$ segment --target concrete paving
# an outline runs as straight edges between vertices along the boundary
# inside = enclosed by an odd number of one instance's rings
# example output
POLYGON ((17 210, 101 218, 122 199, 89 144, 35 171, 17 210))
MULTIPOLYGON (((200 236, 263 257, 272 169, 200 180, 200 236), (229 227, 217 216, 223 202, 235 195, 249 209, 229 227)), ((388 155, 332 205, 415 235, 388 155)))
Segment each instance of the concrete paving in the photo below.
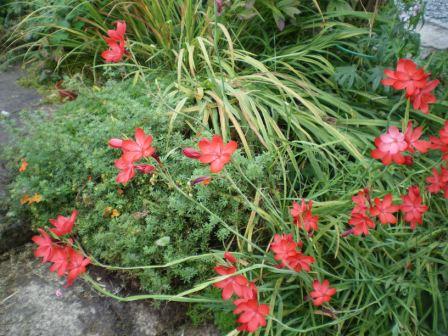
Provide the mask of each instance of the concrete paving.
POLYGON ((416 31, 420 33, 422 48, 441 50, 448 49, 448 0, 426 0, 426 9, 424 19, 424 23, 416 31))

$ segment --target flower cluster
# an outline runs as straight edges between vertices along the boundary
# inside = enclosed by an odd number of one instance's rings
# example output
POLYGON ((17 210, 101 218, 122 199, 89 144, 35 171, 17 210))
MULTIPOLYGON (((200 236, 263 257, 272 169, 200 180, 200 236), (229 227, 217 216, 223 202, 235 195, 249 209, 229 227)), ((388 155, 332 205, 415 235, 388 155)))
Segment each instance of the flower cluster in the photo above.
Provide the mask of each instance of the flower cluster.
MULTIPOLYGON (((281 262, 278 267, 286 267, 296 272, 305 271, 310 272, 310 265, 316 261, 312 256, 305 255, 299 250, 304 244, 300 241, 295 242, 291 234, 275 234, 273 242, 271 244, 270 249, 274 254, 274 259, 281 262)), ((318 231, 318 223, 319 217, 312 214, 313 200, 306 202, 303 198, 300 204, 294 200, 290 212, 293 219, 293 223, 300 228, 303 228, 307 233, 311 233, 318 231)), ((329 302, 332 296, 336 293, 336 289, 329 286, 329 281, 325 280, 321 283, 317 280, 313 280, 313 290, 309 296, 312 300, 314 306, 320 306, 325 302, 329 302)), ((312 234, 308 235, 312 238, 312 234)))
POLYGON ((318 231, 318 222, 319 216, 313 216, 312 211, 312 203, 311 199, 307 204, 303 198, 300 205, 295 201, 293 202, 293 206, 290 212, 294 222, 299 228, 303 228, 307 232, 314 231, 318 231))
MULTIPOLYGON (((303 246, 302 242, 295 242, 291 234, 274 234, 274 240, 271 244, 270 249, 274 254, 274 259, 281 262, 278 267, 282 268, 286 267, 296 272, 304 271, 309 272, 310 270, 310 265, 316 261, 312 256, 307 256, 297 249, 303 246)), ((329 281, 325 280, 321 283, 314 279, 313 286, 313 290, 310 294, 314 306, 320 306, 325 302, 329 302, 332 296, 336 293, 336 289, 329 286, 329 281)), ((310 200, 308 210, 305 211, 311 211, 311 206, 312 202, 310 200)), ((294 209, 294 204, 298 203, 293 203, 293 211, 294 209)), ((301 204, 305 204, 303 200, 301 204)))
POLYGON ((75 209, 69 218, 60 215, 55 219, 49 219, 50 223, 55 227, 49 230, 58 238, 58 241, 53 241, 49 234, 44 229, 39 229, 40 235, 37 235, 31 238, 38 246, 34 253, 36 257, 41 257, 43 262, 49 262, 53 263, 49 270, 56 273, 60 276, 67 275, 67 286, 72 285, 76 278, 86 272, 86 266, 91 263, 89 258, 84 258, 83 254, 73 248, 73 241, 69 239, 64 240, 60 238, 71 233, 77 216, 77 212, 75 209))
MULTIPOLYGON (((138 161, 144 158, 152 157, 160 164, 159 158, 155 153, 155 148, 151 146, 153 139, 151 135, 147 135, 141 128, 135 128, 135 140, 129 139, 125 140, 114 138, 110 139, 108 143, 110 147, 122 150, 122 155, 119 159, 115 161, 115 165, 120 171, 116 179, 117 183, 125 184, 133 178, 138 171, 144 174, 150 174, 155 170, 155 166, 141 163, 137 164, 138 161)), ((200 152, 192 148, 185 148, 182 152, 186 157, 199 160, 202 163, 210 164, 210 170, 213 174, 221 172, 225 165, 229 163, 232 155, 237 150, 237 143, 234 141, 229 141, 226 145, 223 141, 222 137, 214 134, 211 140, 204 138, 199 141, 198 145, 200 152)), ((191 185, 202 184, 206 185, 210 183, 211 179, 209 176, 201 176, 193 181, 191 185)))
POLYGON ((415 229, 417 224, 422 224, 424 214, 429 208, 422 203, 422 199, 418 186, 410 186, 407 194, 401 196, 402 204, 394 204, 392 194, 387 194, 381 199, 377 197, 371 200, 368 189, 364 189, 358 192, 352 199, 354 206, 348 223, 353 227, 343 235, 352 233, 355 235, 369 235, 369 229, 375 228, 374 218, 377 217, 381 224, 397 224, 397 218, 395 214, 401 211, 403 215, 404 220, 410 224, 411 229, 415 229))
POLYGON ((406 93, 406 97, 413 105, 414 109, 420 110, 427 115, 429 112, 429 104, 436 103, 436 98, 431 92, 438 86, 439 82, 438 80, 428 81, 430 74, 425 72, 422 68, 418 68, 416 64, 412 60, 406 59, 399 59, 395 70, 387 69, 383 71, 387 77, 381 81, 384 86, 391 86, 397 90, 404 90, 406 93))
MULTIPOLYGON (((442 152, 442 160, 448 160, 448 121, 445 121, 444 127, 439 132, 439 137, 431 136, 429 141, 420 139, 424 130, 421 126, 414 129, 411 122, 408 123, 404 134, 396 126, 389 127, 386 133, 375 139, 375 149, 371 151, 371 156, 375 159, 381 160, 384 165, 388 165, 392 163, 409 165, 413 164, 412 154, 416 152, 425 153, 431 149, 442 152), (406 151, 410 155, 405 155, 406 151)), ((353 227, 353 233, 357 235, 363 234, 367 235, 369 228, 374 228, 375 224, 369 216, 377 216, 382 224, 394 224, 398 221, 393 214, 399 210, 403 213, 403 219, 410 224, 411 229, 415 229, 417 225, 423 223, 423 214, 428 210, 427 206, 422 204, 422 197, 418 186, 410 186, 407 194, 401 196, 402 202, 400 206, 392 204, 392 195, 386 195, 384 200, 374 199, 375 205, 367 209, 364 205, 362 210, 359 204, 371 203, 370 199, 360 200, 364 196, 361 191, 356 197, 357 201, 353 198, 356 205, 349 222, 353 227)), ((393 87, 398 90, 406 90, 406 96, 416 109, 421 109, 425 114, 429 113, 429 104, 437 101, 432 92, 438 84, 438 80, 428 81, 429 74, 422 69, 417 67, 413 61, 401 58, 398 62, 396 71, 385 70, 387 78, 382 81, 384 85, 393 87)), ((448 199, 448 170, 442 166, 439 171, 436 167, 432 169, 432 175, 426 178, 428 192, 436 194, 443 190, 444 197, 448 199)))
MULTIPOLYGON (((392 163, 410 165, 413 163, 413 157, 409 155, 403 155, 406 151, 411 154, 416 152, 425 153, 430 149, 436 149, 441 150, 444 154, 448 152, 448 123, 445 123, 445 127, 440 132, 440 138, 430 137, 431 141, 420 140, 424 129, 420 126, 413 129, 410 121, 406 129, 403 134, 396 126, 389 127, 386 133, 375 139, 374 143, 376 148, 371 152, 371 156, 375 159, 381 160, 384 165, 389 165, 392 163)), ((391 86, 395 89, 400 90, 405 90, 407 99, 409 99, 415 109, 422 110, 425 114, 429 114, 429 104, 437 102, 432 92, 440 82, 437 80, 428 81, 429 73, 418 67, 412 60, 406 59, 399 59, 396 70, 385 69, 385 73, 387 77, 381 81, 386 86, 391 86)))
POLYGON ((122 155, 119 159, 115 161, 115 167, 119 169, 120 171, 116 179, 117 183, 125 184, 133 178, 138 171, 144 174, 149 174, 153 172, 155 168, 153 165, 145 164, 137 164, 135 163, 143 158, 153 157, 157 160, 159 159, 155 155, 155 150, 152 146, 153 139, 151 135, 147 135, 141 128, 135 128, 135 140, 129 139, 125 140, 113 138, 109 140, 109 145, 110 147, 122 150, 122 155))
POLYGON ((101 55, 104 60, 108 63, 116 63, 120 61, 125 53, 125 47, 126 45, 124 37, 126 30, 126 23, 122 21, 117 21, 115 30, 108 30, 107 33, 108 37, 104 37, 104 39, 107 44, 109 48, 107 50, 103 51, 101 55))
POLYGON ((215 287, 222 289, 222 296, 223 300, 230 300, 234 296, 238 297, 233 302, 236 307, 233 313, 239 316, 236 322, 240 323, 238 330, 242 331, 255 332, 258 328, 266 326, 266 317, 269 313, 269 305, 259 303, 257 297, 258 290, 254 282, 251 282, 244 276, 240 274, 230 276, 238 271, 235 265, 238 261, 230 252, 226 252, 224 256, 227 262, 227 265, 217 265, 214 269, 218 275, 225 276, 227 275, 228 277, 214 284, 215 287))

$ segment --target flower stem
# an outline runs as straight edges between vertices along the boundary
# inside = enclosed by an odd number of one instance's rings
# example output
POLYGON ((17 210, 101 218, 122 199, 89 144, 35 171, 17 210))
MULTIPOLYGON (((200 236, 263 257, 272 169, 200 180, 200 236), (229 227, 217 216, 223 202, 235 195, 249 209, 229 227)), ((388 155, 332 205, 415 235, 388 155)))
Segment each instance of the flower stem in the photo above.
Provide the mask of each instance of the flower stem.
POLYGON ((405 133, 407 127, 408 121, 409 123, 410 106, 410 101, 408 98, 406 105, 405 115, 403 120, 402 127, 402 132, 405 133))

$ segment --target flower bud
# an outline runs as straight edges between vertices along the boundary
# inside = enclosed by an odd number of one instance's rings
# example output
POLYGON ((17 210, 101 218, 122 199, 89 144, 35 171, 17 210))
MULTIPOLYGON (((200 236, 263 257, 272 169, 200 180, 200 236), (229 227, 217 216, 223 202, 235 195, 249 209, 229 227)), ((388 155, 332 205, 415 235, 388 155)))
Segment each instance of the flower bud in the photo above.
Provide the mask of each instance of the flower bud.
POLYGON ((201 176, 192 181, 191 184, 192 185, 200 184, 207 185, 211 182, 211 177, 207 176, 201 176))
POLYGON ((135 165, 135 167, 136 169, 144 174, 148 174, 152 173, 155 169, 155 167, 151 165, 145 164, 138 164, 140 165, 135 165))
POLYGON ((108 145, 113 148, 121 148, 122 146, 123 140, 114 138, 113 138, 109 140, 108 145))
POLYGON ((199 151, 198 151, 193 148, 186 148, 182 150, 183 155, 189 158, 196 159, 198 159, 200 156, 201 155, 199 151))

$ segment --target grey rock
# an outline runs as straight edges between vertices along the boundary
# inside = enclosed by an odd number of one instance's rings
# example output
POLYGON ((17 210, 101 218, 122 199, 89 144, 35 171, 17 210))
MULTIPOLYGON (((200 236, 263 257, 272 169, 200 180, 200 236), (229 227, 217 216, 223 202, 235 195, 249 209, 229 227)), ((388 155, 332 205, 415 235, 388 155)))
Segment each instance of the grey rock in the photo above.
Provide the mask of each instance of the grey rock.
MULTIPOLYGON (((430 53, 436 50, 443 50, 448 49, 448 0, 425 0, 425 7, 424 18, 420 25, 414 29, 415 31, 420 34, 423 59, 430 53)), ((402 0, 394 0, 401 13, 399 16, 400 21, 407 22, 412 17, 419 14, 422 8, 417 1, 409 6, 405 6, 402 0)))
POLYGON ((424 49, 437 50, 443 50, 448 49, 448 0, 425 0, 425 9, 424 22, 415 30, 420 34, 421 40, 421 45, 424 49))
POLYGON ((448 0, 426 0, 425 20, 438 25, 441 27, 448 29, 448 0))
MULTIPOLYGON (((7 146, 10 140, 6 131, 4 123, 7 120, 15 121, 20 129, 20 112, 24 110, 33 111, 37 109, 50 110, 47 106, 42 104, 42 98, 36 90, 29 88, 24 88, 18 84, 18 80, 26 74, 18 68, 14 67, 0 73, 0 148, 7 146)), ((20 246, 29 241, 32 234, 29 223, 25 221, 19 222, 11 222, 5 215, 6 209, 0 209, 0 254, 12 248, 20 246)), ((5 163, 0 155, 0 200, 8 197, 6 188, 11 178, 12 172, 8 172, 5 167, 5 163)))
POLYGON ((17 82, 24 74, 19 68, 15 67, 5 72, 0 73, 0 110, 9 112, 13 114, 25 109, 30 110, 37 107, 42 103, 40 95, 36 90, 29 88, 25 88, 19 85, 17 82))
MULTIPOLYGON (((209 326, 198 328, 185 325, 184 307, 174 303, 163 303, 156 307, 150 301, 120 302, 110 298, 100 296, 81 280, 76 280, 72 287, 64 288, 64 281, 49 271, 47 266, 40 264, 33 256, 31 250, 32 246, 26 246, 23 250, 17 253, 9 253, 0 258, 0 336, 157 336, 218 336, 216 330, 209 326)), ((122 286, 116 283, 111 286, 122 286)))
POLYGON ((0 253, 3 253, 11 249, 21 246, 26 243, 29 242, 33 234, 30 226, 28 222, 24 221, 18 221, 6 220, 0 212, 0 253))
POLYGON ((448 49, 448 29, 435 23, 428 22, 418 27, 416 31, 420 34, 421 42, 421 46, 424 48, 429 48, 441 50, 448 49))
MULTIPOLYGON (((26 109, 30 110, 38 107, 41 103, 41 97, 35 90, 21 87, 17 82, 20 77, 25 74, 17 68, 13 68, 0 74, 0 109, 1 113, 0 124, 0 147, 6 146, 10 142, 2 120, 11 119, 19 122, 19 111, 26 109)), ((29 225, 26 221, 20 222, 10 222, 5 216, 4 209, 0 211, 0 254, 14 247, 20 246, 29 241, 32 234, 29 225)), ((0 199, 8 197, 6 187, 10 180, 10 174, 5 167, 5 162, 0 158, 0 199)))

